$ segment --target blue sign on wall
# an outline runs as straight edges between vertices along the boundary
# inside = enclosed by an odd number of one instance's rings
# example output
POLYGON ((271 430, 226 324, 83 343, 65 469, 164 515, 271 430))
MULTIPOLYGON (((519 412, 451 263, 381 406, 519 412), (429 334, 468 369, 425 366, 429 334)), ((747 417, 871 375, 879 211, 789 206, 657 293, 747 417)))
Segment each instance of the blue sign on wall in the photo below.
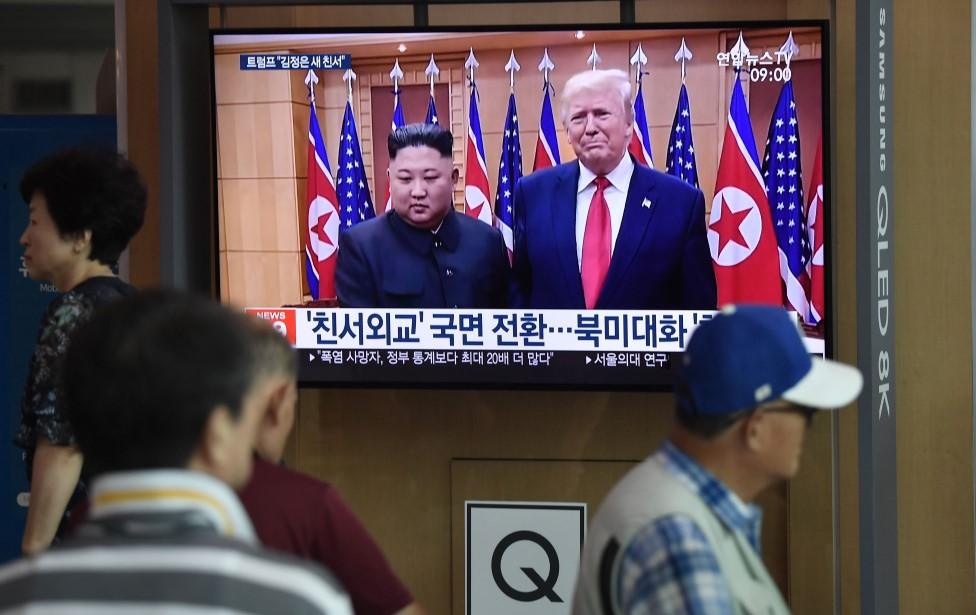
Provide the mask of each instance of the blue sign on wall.
POLYGON ((21 398, 29 361, 36 339, 38 323, 44 310, 57 291, 51 285, 38 283, 27 277, 22 261, 23 250, 18 241, 28 221, 28 209, 19 192, 20 177, 33 162, 56 150, 73 145, 105 145, 114 147, 116 143, 116 116, 0 116, 0 235, 5 241, 3 279, 6 292, 0 294, 0 347, 8 350, 0 354, 0 372, 6 375, 0 382, 0 464, 0 563, 16 558, 20 553, 21 538, 26 515, 26 493, 28 489, 21 450, 13 445, 12 441, 19 423, 21 398))

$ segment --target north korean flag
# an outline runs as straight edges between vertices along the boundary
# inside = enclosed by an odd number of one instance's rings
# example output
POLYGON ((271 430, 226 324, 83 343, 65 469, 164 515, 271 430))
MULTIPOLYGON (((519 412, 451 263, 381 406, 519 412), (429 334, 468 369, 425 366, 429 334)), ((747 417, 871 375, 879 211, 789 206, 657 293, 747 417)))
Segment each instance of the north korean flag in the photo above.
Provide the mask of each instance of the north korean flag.
POLYGON ((718 287, 718 304, 737 303, 760 303, 781 305, 783 300, 779 273, 777 240, 773 228, 765 187, 759 167, 757 150, 741 84, 737 79, 734 85, 715 187, 707 233, 718 287))
POLYGON ((489 183, 485 158, 483 141, 477 102, 477 88, 472 84, 469 111, 469 120, 465 162, 465 213, 490 225, 493 224, 492 206, 489 195, 489 183))
POLYGON ((316 116, 313 102, 310 106, 306 201, 308 207, 305 228, 306 275, 311 295, 314 299, 330 299, 336 297, 334 276, 337 258, 338 237, 340 224, 337 193, 316 116))
POLYGON ((654 168, 650 139, 649 130, 642 92, 642 81, 638 83, 638 90, 633 104, 634 112, 634 127, 630 144, 629 143, 628 150, 638 162, 650 168, 654 168))
POLYGON ((552 107, 549 94, 549 84, 546 82, 540 117, 540 124, 532 172, 559 165, 560 161, 556 131, 552 107))

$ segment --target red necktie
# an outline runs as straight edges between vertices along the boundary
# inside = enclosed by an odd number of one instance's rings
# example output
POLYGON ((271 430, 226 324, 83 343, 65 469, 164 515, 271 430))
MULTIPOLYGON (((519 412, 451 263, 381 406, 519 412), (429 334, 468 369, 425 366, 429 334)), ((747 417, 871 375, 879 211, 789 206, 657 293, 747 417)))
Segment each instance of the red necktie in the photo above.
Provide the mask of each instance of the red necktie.
POLYGON ((596 189, 591 201, 587 216, 584 234, 581 263, 581 276, 586 308, 593 309, 597 302, 608 271, 611 254, 611 227, 609 207, 603 193, 610 184, 606 177, 600 176, 595 179, 596 189))

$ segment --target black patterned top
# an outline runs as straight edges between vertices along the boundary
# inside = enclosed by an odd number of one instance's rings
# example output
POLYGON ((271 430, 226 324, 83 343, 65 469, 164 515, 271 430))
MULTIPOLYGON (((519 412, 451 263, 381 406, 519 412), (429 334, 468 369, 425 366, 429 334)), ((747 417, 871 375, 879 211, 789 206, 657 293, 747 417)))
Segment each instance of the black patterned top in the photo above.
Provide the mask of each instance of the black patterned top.
POLYGON ((55 298, 49 305, 41 319, 36 346, 30 362, 29 371, 21 406, 21 423, 13 443, 24 450, 28 482, 31 478, 33 458, 38 438, 44 436, 53 444, 65 446, 74 444, 74 434, 59 396, 58 389, 61 365, 71 333, 80 325, 89 320, 100 306, 135 292, 133 287, 115 277, 92 277, 55 298))

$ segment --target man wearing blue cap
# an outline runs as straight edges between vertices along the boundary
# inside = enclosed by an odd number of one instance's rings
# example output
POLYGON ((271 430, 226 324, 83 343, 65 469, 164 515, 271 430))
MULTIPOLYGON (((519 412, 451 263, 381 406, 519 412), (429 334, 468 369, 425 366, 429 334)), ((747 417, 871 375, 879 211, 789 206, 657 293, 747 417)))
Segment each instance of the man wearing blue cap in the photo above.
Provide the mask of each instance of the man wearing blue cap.
POLYGON ((782 308, 765 306, 729 306, 698 328, 689 341, 676 388, 676 424, 667 442, 654 454, 628 473, 610 492, 590 526, 573 605, 573 615, 605 615, 621 613, 686 614, 789 614, 787 605, 764 567, 760 554, 760 510, 751 503, 763 489, 796 475, 806 429, 817 410, 839 408, 852 402, 861 391, 862 375, 853 367, 809 356, 794 322, 782 308))

